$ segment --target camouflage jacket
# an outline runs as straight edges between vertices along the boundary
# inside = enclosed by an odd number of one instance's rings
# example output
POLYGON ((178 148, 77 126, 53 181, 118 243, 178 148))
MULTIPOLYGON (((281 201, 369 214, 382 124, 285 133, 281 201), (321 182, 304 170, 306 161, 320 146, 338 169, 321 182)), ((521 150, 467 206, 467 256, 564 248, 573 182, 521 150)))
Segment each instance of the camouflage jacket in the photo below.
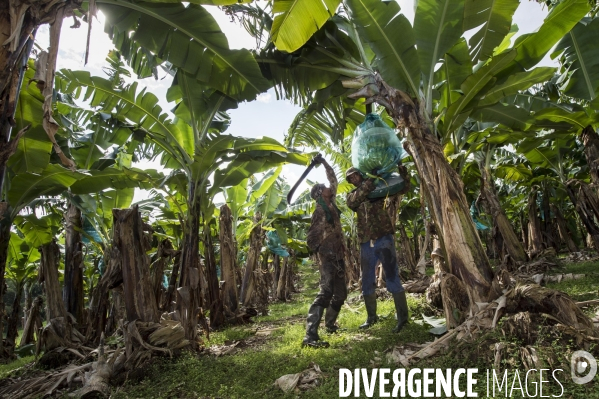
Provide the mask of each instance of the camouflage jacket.
POLYGON ((385 235, 394 234, 395 230, 387 211, 384 206, 385 202, 384 198, 372 200, 367 198, 368 194, 376 187, 373 179, 365 179, 359 187, 347 194, 347 203, 348 207, 357 213, 358 222, 357 226, 359 243, 364 243, 371 240, 375 240, 385 235))
MULTIPOLYGON (((344 254, 345 247, 340 218, 335 208, 331 203, 329 210, 332 217, 332 222, 327 221, 326 217, 326 213, 321 204, 317 202, 315 211, 312 216, 311 223, 307 236, 307 244, 311 251, 316 252, 322 255, 331 255, 336 254, 342 258, 344 254)), ((333 202, 336 202, 338 181, 332 168, 328 164, 323 163, 329 183, 329 186, 333 193, 333 202)))

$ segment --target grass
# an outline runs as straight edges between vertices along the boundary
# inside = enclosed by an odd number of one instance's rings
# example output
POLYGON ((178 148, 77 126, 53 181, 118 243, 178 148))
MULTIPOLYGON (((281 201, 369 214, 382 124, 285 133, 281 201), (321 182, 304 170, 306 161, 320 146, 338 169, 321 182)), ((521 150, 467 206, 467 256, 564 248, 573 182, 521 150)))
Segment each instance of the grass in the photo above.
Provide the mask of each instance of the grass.
MULTIPOLYGON (((503 356, 500 368, 502 371, 506 369, 511 370, 508 380, 512 385, 514 377, 513 370, 526 370, 526 366, 522 364, 519 353, 524 344, 512 338, 505 337, 501 332, 502 322, 499 322, 499 328, 471 343, 461 343, 451 348, 446 354, 423 360, 416 366, 446 369, 467 368, 477 368, 481 371, 494 368, 494 351, 489 347, 499 341, 506 345, 508 353, 503 356)), ((599 299, 599 261, 567 264, 556 270, 551 271, 550 274, 572 273, 586 275, 582 279, 563 281, 556 283, 548 283, 547 287, 567 293, 574 301, 583 301, 599 299)), ((556 369, 568 364, 572 352, 582 349, 590 352, 599 360, 599 349, 596 344, 586 345, 581 345, 574 342, 564 342, 563 337, 544 337, 542 346, 534 345, 541 360, 551 358, 557 362, 554 366, 544 361, 544 367, 556 369)), ((564 393, 561 397, 576 399, 581 398, 599 398, 599 391, 596 376, 593 383, 582 385, 577 385, 572 382, 569 369, 565 369, 563 374, 558 374, 564 393)), ((549 391, 544 390, 542 395, 559 396, 562 389, 558 384, 554 383, 548 385, 549 391)), ((585 308, 587 315, 595 315, 599 306, 585 308)), ((511 397, 518 398, 523 397, 517 389, 511 397)), ((479 391, 479 397, 487 397, 485 391, 479 391)), ((505 397, 505 394, 496 394, 496 397, 505 397)), ((478 377, 486 378, 484 373, 478 377)), ((524 384, 524 379, 522 374, 522 384, 524 384)), ((535 397, 541 397, 539 392, 535 397)), ((486 382, 482 384, 486 388, 486 382)))
POLYGON ((579 274, 583 274, 586 276, 581 279, 562 281, 558 283, 547 283, 547 287, 565 292, 576 301, 587 301, 599 298, 599 262, 595 261, 596 262, 584 262, 567 265, 565 271, 554 271, 550 274, 568 273, 579 274))
MULTIPOLYGON (((325 375, 322 385, 301 395, 305 398, 339 397, 338 368, 373 368, 373 361, 384 367, 386 359, 382 351, 403 342, 424 342, 434 340, 425 327, 412 323, 399 334, 390 333, 396 322, 393 316, 395 307, 391 301, 379 301, 377 313, 387 318, 366 331, 359 330, 358 326, 364 322, 366 315, 362 301, 352 305, 345 305, 340 314, 339 323, 346 330, 334 335, 327 335, 321 327, 320 335, 332 345, 327 349, 301 348, 301 342, 305 333, 305 319, 308 309, 318 290, 318 270, 302 270, 301 279, 304 285, 302 292, 296 295, 293 302, 272 304, 268 316, 254 318, 258 324, 245 327, 236 327, 213 333, 207 345, 221 344, 227 340, 248 338, 253 335, 258 326, 279 326, 263 346, 258 348, 247 348, 235 355, 222 357, 185 355, 181 358, 174 360, 163 359, 151 367, 146 378, 138 384, 129 384, 115 394, 115 398, 152 397, 156 398, 189 397, 261 398, 294 397, 294 394, 284 395, 280 389, 273 387, 274 381, 282 375, 302 372, 314 363, 318 365, 325 375)), ((409 298, 410 309, 419 309, 422 305, 415 299, 409 298)), ((350 297, 358 294, 353 292, 350 297)))
MULTIPOLYGON (((366 317, 363 302, 359 301, 351 305, 346 304, 340 313, 339 324, 347 330, 335 335, 320 334, 331 343, 331 348, 322 350, 299 347, 305 332, 305 316, 318 288, 318 272, 312 269, 301 270, 302 291, 294 297, 294 302, 271 304, 269 316, 255 318, 256 325, 236 327, 213 333, 207 345, 221 344, 227 341, 252 337, 258 328, 279 327, 261 347, 245 349, 235 355, 222 357, 186 355, 174 360, 162 359, 151 367, 144 381, 128 383, 114 394, 116 398, 152 397, 157 398, 185 397, 252 398, 339 398, 338 368, 349 369, 383 367, 397 369, 397 364, 388 364, 383 351, 403 343, 421 343, 434 340, 425 327, 412 323, 398 335, 390 332, 395 322, 393 317, 394 309, 391 301, 378 301, 378 313, 389 317, 365 332, 357 329, 366 317), (285 394, 272 383, 282 375, 300 372, 317 363, 325 375, 321 385, 306 392, 285 394)), ((490 342, 504 342, 515 351, 513 357, 504 359, 502 368, 525 370, 517 355, 522 343, 508 341, 496 330, 488 336, 475 342, 453 347, 446 354, 423 360, 412 367, 450 369, 479 368, 479 397, 486 397, 485 371, 493 368, 493 353, 488 346, 490 342)), ((577 300, 597 299, 598 280, 594 271, 599 269, 599 262, 567 265, 565 272, 588 274, 585 279, 552 284, 551 288, 565 291, 577 300)), ((596 384, 574 385, 568 376, 560 379, 564 388, 566 398, 599 398, 596 384)), ((420 313, 431 314, 431 310, 424 300, 409 296, 409 305, 412 318, 420 318, 420 313)), ((545 386, 544 395, 559 395, 561 387, 554 383, 545 386)), ((576 345, 569 349, 556 340, 554 345, 561 351, 562 362, 576 345)), ((512 397, 518 397, 519 391, 514 391, 512 397)), ((514 373, 509 374, 511 384, 514 373)), ((352 293, 349 298, 360 294, 352 293)))
POLYGON ((0 364, 0 380, 5 378, 16 370, 34 361, 35 360, 34 356, 26 356, 28 357, 18 358, 10 363, 6 364, 0 364))
MULTIPOLYGON (((310 398, 339 398, 339 368, 366 368, 370 372, 374 367, 399 368, 397 364, 388 364, 384 351, 402 343, 423 343, 435 339, 427 331, 427 327, 412 323, 399 334, 392 334, 394 306, 391 301, 378 301, 378 314, 387 318, 364 332, 357 327, 365 320, 366 314, 362 300, 344 305, 338 323, 347 330, 335 335, 329 335, 320 329, 321 336, 330 342, 331 348, 318 350, 310 348, 302 349, 300 344, 305 333, 305 319, 308 309, 318 290, 318 270, 305 267, 300 270, 303 287, 291 302, 271 304, 269 316, 255 317, 255 324, 229 328, 211 333, 207 346, 228 344, 238 340, 256 341, 235 354, 216 357, 212 355, 187 353, 177 358, 157 358, 146 368, 143 380, 129 380, 121 387, 115 388, 112 397, 117 398, 310 398), (275 380, 285 374, 298 373, 317 363, 324 374, 320 386, 304 392, 284 394, 280 389, 273 386, 275 380), (256 330, 276 327, 270 336, 257 339, 256 330)), ((451 346, 447 353, 423 360, 411 367, 448 369, 479 368, 479 397, 486 397, 485 369, 493 369, 494 354, 489 346, 501 341, 510 348, 500 368, 514 370, 525 370, 519 359, 522 343, 503 337, 499 328, 474 342, 451 346)), ((587 274, 584 279, 551 284, 551 288, 565 291, 577 300, 597 299, 599 262, 567 265, 562 272, 587 274)), ((599 398, 598 384, 576 385, 570 382, 568 373, 560 381, 564 384, 565 398, 599 398)), ((550 348, 537 348, 540 354, 551 350, 559 355, 559 364, 564 364, 572 350, 579 349, 574 343, 565 344, 557 338, 552 338, 550 348)), ((433 312, 424 299, 409 296, 408 301, 412 318, 420 318, 421 312, 430 316, 433 312)), ((33 359, 27 358, 0 367, 0 379, 11 371, 33 359)), ((560 395, 559 385, 553 384, 550 391, 544 391, 544 395, 560 395)), ((598 354, 598 348, 586 348, 598 354)), ((353 291, 350 298, 360 294, 353 291)), ((512 397, 519 397, 517 390, 512 397)))
MULTIPOLYGON (((505 392, 487 396, 486 391, 487 386, 486 377, 487 369, 492 379, 494 364, 494 352, 490 346, 499 342, 506 346, 499 369, 495 371, 501 376, 508 369, 508 385, 518 387, 516 371, 522 386, 526 385, 525 379, 527 368, 520 359, 520 349, 526 345, 511 338, 507 338, 501 334, 501 322, 499 328, 481 337, 473 342, 462 342, 450 348, 446 354, 425 359, 414 366, 422 368, 434 368, 455 370, 459 368, 477 368, 479 381, 475 390, 481 398, 506 397, 505 392)), ((543 380, 550 382, 543 384, 543 397, 560 397, 574 399, 599 399, 599 392, 596 382, 584 385, 577 385, 571 381, 569 368, 555 374, 560 384, 544 371, 543 380)), ((534 345, 542 364, 541 368, 553 370, 563 368, 563 364, 568 364, 572 352, 581 348, 571 342, 565 345, 562 339, 554 338, 547 346, 545 341, 543 346, 534 345), (558 363, 552 365, 543 360, 550 358, 557 359, 558 363)), ((540 393, 534 396, 535 381, 538 390, 540 378, 539 372, 531 372, 528 385, 531 395, 524 395, 516 389, 507 397, 519 398, 540 397, 540 393)), ((597 357, 599 353, 598 347, 586 348, 597 357)), ((464 381, 460 381, 460 386, 463 391, 465 387, 464 381)))

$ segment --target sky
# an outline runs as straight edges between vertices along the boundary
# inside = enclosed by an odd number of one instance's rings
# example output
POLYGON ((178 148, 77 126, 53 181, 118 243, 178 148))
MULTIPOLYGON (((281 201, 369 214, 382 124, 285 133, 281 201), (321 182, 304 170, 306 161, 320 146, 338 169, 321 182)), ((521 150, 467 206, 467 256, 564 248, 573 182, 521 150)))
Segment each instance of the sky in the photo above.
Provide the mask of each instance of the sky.
MULTIPOLYGON (((276 139, 282 143, 287 130, 300 108, 287 100, 278 100, 272 89, 251 102, 241 103, 237 109, 230 111, 231 124, 227 132, 235 136, 251 137, 268 136, 276 139)), ((71 30, 72 19, 65 19, 61 33, 57 69, 89 70, 92 75, 106 76, 102 70, 106 56, 113 47, 110 39, 104 31, 104 16, 99 12, 98 19, 92 22, 91 48, 87 65, 84 65, 84 61, 87 30, 87 23, 82 23, 80 28, 71 30)), ((547 8, 534 1, 523 1, 515 13, 513 21, 519 28, 518 35, 535 31, 542 23, 547 13, 547 8)), ((238 23, 230 22, 230 18, 216 7, 207 6, 228 39, 230 48, 255 48, 255 42, 238 23)), ((160 70, 158 80, 147 78, 140 81, 140 87, 146 87, 160 99, 159 103, 164 110, 170 110, 175 105, 166 101, 166 92, 173 78, 160 70)), ((285 165, 282 174, 292 186, 306 168, 296 165, 285 165)), ((411 22, 414 17, 414 0, 398 0, 403 12, 411 22)), ((48 48, 48 26, 42 26, 36 36, 36 43, 43 48, 48 48)), ((307 179, 321 183, 327 183, 323 167, 312 170, 307 179)), ((160 165, 156 162, 141 162, 135 167, 161 169, 160 165)), ((136 190, 134 201, 144 200, 147 192, 143 190, 136 190)), ((554 66, 554 62, 547 56, 539 65, 554 66)), ((296 193, 299 193, 308 187, 305 180, 296 193)), ((216 197, 216 201, 221 202, 223 197, 216 197)))

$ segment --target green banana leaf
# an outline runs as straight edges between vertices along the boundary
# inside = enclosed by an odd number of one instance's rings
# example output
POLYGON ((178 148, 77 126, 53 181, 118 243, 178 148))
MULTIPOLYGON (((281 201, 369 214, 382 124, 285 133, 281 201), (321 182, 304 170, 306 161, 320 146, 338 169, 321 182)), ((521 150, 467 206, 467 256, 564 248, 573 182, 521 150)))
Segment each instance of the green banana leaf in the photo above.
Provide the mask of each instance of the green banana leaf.
POLYGON ((271 32, 271 39, 275 45, 279 50, 291 53, 302 46, 323 26, 326 21, 334 15, 342 0, 274 0, 273 5, 273 12, 275 15, 272 25, 271 32))
POLYGON ((256 61, 251 52, 245 49, 231 51, 226 37, 210 13, 199 4, 165 3, 151 3, 126 0, 97 0, 98 7, 106 16, 105 30, 112 33, 117 48, 126 54, 134 54, 128 46, 132 43, 158 56, 160 60, 168 61, 177 68, 184 71, 196 79, 239 101, 254 100, 258 94, 267 90, 270 86, 269 82, 263 77, 256 61), (123 40, 132 33, 131 40, 123 40))
POLYGON ((520 4, 519 0, 466 0, 464 8, 464 22, 463 30, 466 31, 476 28, 480 26, 480 28, 469 40, 469 41, 473 61, 484 61, 492 57, 494 49, 501 44, 505 37, 510 33, 513 15, 520 4))
POLYGON ((50 164, 40 173, 24 173, 16 175, 10 182, 10 187, 7 194, 7 199, 13 209, 13 217, 30 202, 42 196, 48 196, 59 195, 76 182, 86 176, 86 174, 72 171, 56 164, 50 164))
POLYGON ((432 90, 433 80, 436 67, 439 61, 456 43, 462 34, 462 27, 464 16, 464 0, 418 0, 417 5, 414 22, 414 34, 418 51, 418 56, 420 63, 420 67, 423 73, 425 89, 427 88, 426 97, 430 99, 430 90, 432 90))
POLYGON ((399 5, 396 1, 385 2, 378 0, 346 0, 344 4, 348 6, 351 19, 356 23, 361 38, 370 46, 377 56, 375 65, 387 83, 394 87, 408 92, 415 96, 419 93, 421 71, 419 57, 415 47, 416 41, 412 27, 405 15, 401 14, 399 5))
POLYGON ((9 158, 8 165, 8 170, 14 174, 29 172, 32 173, 41 173, 50 161, 50 155, 52 151, 52 145, 42 125, 43 117, 43 105, 44 99, 38 87, 32 80, 35 73, 35 66, 33 60, 28 60, 28 68, 25 73, 20 93, 15 116, 16 124, 14 129, 15 133, 28 126, 31 127, 19 141, 16 152, 9 158))
POLYGON ((564 0, 551 9, 540 28, 536 32, 522 35, 517 38, 513 48, 517 50, 517 55, 510 67, 505 69, 502 73, 506 76, 516 72, 527 70, 539 63, 543 58, 590 10, 590 6, 587 0, 564 0))
POLYGON ((14 218, 14 223, 15 225, 23 235, 26 241, 31 247, 36 248, 49 243, 55 238, 59 230, 62 226, 62 216, 56 213, 51 213, 39 218, 34 214, 25 215, 25 216, 20 215, 14 218))
POLYGON ((562 66, 562 85, 561 89, 569 96, 583 99, 592 100, 597 97, 599 90, 599 47, 596 40, 599 36, 599 17, 595 17, 594 19, 584 18, 567 34, 559 42, 551 56, 554 59, 559 56, 562 66))

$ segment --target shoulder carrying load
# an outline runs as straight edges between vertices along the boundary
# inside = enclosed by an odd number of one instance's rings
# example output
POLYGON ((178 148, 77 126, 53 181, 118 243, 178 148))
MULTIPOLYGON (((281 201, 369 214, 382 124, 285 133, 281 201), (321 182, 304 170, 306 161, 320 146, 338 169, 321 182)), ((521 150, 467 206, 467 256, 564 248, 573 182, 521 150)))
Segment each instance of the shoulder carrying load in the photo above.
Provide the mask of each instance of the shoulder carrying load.
POLYGON ((397 169, 398 162, 406 156, 401 142, 397 137, 394 130, 385 123, 377 113, 368 113, 364 122, 357 127, 354 133, 351 150, 352 150, 352 165, 364 175, 375 170, 377 175, 381 178, 377 180, 376 189, 369 194, 368 198, 378 198, 396 194, 404 188, 405 183, 402 177, 397 173, 391 173, 397 169))

